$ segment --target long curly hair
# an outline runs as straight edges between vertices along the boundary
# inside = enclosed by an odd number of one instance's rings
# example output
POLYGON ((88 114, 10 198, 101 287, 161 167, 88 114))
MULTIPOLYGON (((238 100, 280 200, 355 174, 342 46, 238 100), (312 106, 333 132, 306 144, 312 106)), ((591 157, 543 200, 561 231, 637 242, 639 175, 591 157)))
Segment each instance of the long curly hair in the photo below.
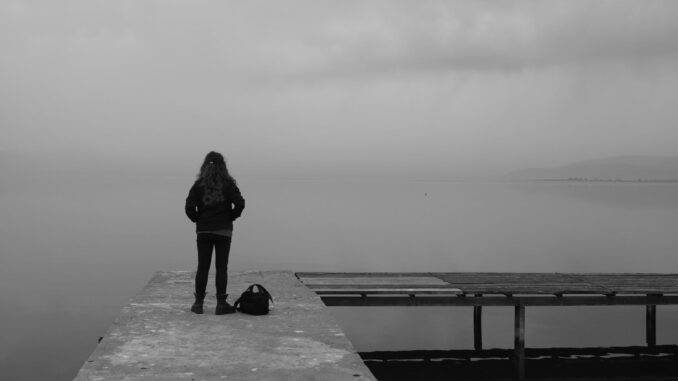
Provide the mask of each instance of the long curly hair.
POLYGON ((223 187, 228 183, 235 183, 235 179, 229 173, 223 155, 214 151, 210 151, 206 156, 201 166, 200 171, 197 176, 197 180, 204 189, 204 192, 202 200, 205 205, 208 205, 224 201, 223 187))

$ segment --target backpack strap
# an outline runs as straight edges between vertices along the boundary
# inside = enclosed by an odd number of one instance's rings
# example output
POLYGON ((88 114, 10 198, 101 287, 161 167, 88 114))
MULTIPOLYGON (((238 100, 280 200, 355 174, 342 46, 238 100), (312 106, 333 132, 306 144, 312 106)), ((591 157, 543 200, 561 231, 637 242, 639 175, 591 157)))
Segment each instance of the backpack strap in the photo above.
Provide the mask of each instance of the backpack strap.
POLYGON ((259 292, 260 292, 267 296, 270 301, 273 302, 272 296, 271 295, 266 288, 259 284, 252 284, 248 290, 256 286, 257 288, 258 286, 259 292))

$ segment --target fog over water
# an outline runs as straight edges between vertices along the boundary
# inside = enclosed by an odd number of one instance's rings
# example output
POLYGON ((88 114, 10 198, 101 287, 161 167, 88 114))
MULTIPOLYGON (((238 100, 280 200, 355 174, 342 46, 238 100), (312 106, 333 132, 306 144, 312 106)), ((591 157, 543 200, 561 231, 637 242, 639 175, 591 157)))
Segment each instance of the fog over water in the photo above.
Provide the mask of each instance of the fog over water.
MULTIPOLYGON (((677 184, 551 183, 478 181, 412 181, 393 179, 275 180, 241 177, 239 183, 248 203, 244 217, 236 223, 230 263, 231 271, 247 269, 285 269, 299 271, 442 271, 675 272, 678 264, 675 252, 675 227, 678 223, 677 184)), ((183 214, 183 203, 193 176, 136 176, 84 174, 60 174, 48 180, 50 187, 43 186, 48 174, 21 188, 10 183, 0 193, 0 207, 2 211, 0 271, 0 324, 3 328, 0 349, 0 366, 5 374, 30 379, 71 379, 128 299, 141 289, 156 270, 193 269, 196 264, 194 227, 183 214)), ((467 348, 472 346, 471 308, 365 309, 333 308, 334 313, 358 350, 432 348, 467 348)), ((527 340, 529 346, 585 346, 642 344, 644 336, 644 309, 637 307, 595 307, 582 311, 575 308, 535 308, 528 311, 527 340)), ((490 307, 485 314, 485 346, 511 347, 512 310, 490 307)), ((673 343, 678 340, 677 311, 674 307, 659 307, 659 343, 673 343)), ((207 290, 214 295, 212 282, 207 290)))
MULTIPOLYGON (((7 0, 0 2, 0 373, 10 379, 71 379, 124 304, 160 269, 194 269, 196 260, 194 228, 183 214, 183 202, 204 155, 211 149, 223 152, 248 202, 243 216, 235 227, 230 270, 267 269, 354 271, 575 271, 678 272, 675 237, 678 220, 678 184, 502 181, 503 173, 623 155, 677 156, 678 1, 369 1, 191 1, 7 0)), ((353 309, 332 309, 358 350, 469 347, 471 315, 466 309, 364 309, 359 322, 353 309)), ((529 309, 527 345, 573 345, 638 344, 643 340, 642 308, 529 309)), ((486 346, 510 346, 511 311, 487 308, 486 346)), ((678 341, 675 309, 659 307, 659 343, 678 341)))

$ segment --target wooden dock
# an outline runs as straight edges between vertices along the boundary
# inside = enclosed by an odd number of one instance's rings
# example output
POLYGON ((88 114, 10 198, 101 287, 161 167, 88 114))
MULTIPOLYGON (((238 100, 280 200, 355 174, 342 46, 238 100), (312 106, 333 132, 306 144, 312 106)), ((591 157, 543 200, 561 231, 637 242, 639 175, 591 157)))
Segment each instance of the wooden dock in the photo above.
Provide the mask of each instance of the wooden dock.
POLYGON ((373 376, 318 296, 302 285, 291 271, 230 273, 228 287, 230 303, 250 284, 259 283, 268 288, 275 300, 270 315, 254 316, 238 313, 215 316, 214 279, 210 279, 204 315, 193 314, 189 309, 193 301, 193 273, 186 271, 158 272, 141 292, 130 301, 76 376, 76 380, 277 380, 374 380, 373 376))
MULTIPOLYGON (((663 353, 678 353, 678 346, 656 346, 656 305, 678 305, 678 274, 616 274, 594 273, 588 274, 552 273, 347 273, 301 272, 296 274, 302 283, 321 297, 327 306, 473 306, 474 338, 474 350, 466 351, 466 356, 482 357, 508 352, 499 350, 482 351, 482 306, 505 306, 514 308, 514 347, 510 354, 514 361, 514 378, 520 380, 525 379, 525 308, 540 306, 598 306, 631 305, 646 306, 646 347, 628 347, 630 352, 663 353)), ((458 356, 460 351, 427 351, 429 357, 458 356)), ((412 351, 404 356, 424 356, 423 352, 412 351)), ((388 353, 373 354, 375 358, 386 358, 388 353)), ((602 349, 590 348, 581 351, 602 352, 602 349)), ((569 354, 574 349, 561 349, 569 354)), ((557 353, 557 349, 552 349, 550 355, 557 353)), ((528 348, 526 352, 539 352, 528 348)))

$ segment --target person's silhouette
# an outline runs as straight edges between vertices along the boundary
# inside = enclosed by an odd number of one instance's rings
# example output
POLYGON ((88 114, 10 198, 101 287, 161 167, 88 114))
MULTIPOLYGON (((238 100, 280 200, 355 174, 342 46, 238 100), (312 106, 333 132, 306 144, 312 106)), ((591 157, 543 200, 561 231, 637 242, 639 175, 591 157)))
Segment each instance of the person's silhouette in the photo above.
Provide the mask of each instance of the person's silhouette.
POLYGON ((235 180, 229 173, 224 158, 220 153, 212 151, 206 155, 196 180, 190 189, 185 205, 185 212, 189 219, 196 224, 198 263, 195 279, 195 301, 191 308, 192 313, 203 314, 203 305, 213 249, 215 254, 217 306, 214 313, 218 315, 235 312, 235 308, 227 302, 227 268, 233 229, 233 221, 239 217, 244 209, 245 203, 235 180))

